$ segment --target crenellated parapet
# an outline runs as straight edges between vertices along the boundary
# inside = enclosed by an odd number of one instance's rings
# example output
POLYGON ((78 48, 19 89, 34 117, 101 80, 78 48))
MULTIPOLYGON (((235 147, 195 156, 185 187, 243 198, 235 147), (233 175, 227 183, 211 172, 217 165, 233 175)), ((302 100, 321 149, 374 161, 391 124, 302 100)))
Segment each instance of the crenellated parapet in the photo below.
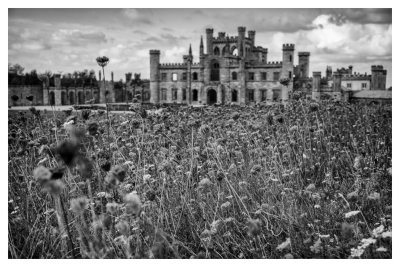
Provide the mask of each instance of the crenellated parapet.
POLYGON ((282 50, 285 51, 291 51, 295 49, 295 45, 293 44, 283 44, 282 46, 282 50))
POLYGON ((217 37, 212 39, 213 43, 227 43, 231 44, 232 43, 236 43, 238 38, 237 36, 219 36, 217 37))
POLYGON ((160 69, 186 69, 187 67, 188 66, 184 63, 161 63, 160 65, 160 69))

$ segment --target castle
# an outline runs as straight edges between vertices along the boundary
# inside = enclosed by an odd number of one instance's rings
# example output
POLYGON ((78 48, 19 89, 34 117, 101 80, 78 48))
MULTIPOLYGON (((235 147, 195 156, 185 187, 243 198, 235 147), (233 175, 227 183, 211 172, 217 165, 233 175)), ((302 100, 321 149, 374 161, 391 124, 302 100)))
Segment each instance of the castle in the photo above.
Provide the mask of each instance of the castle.
POLYGON ((238 27, 238 36, 228 36, 223 32, 219 32, 216 38, 213 34, 213 29, 206 29, 206 50, 205 52, 202 35, 200 41, 200 47, 199 62, 194 63, 191 46, 189 48, 188 54, 184 55, 182 63, 160 63, 160 50, 150 50, 150 103, 176 103, 199 104, 244 104, 264 102, 270 100, 288 99, 289 92, 293 90, 293 81, 294 73, 298 73, 299 77, 308 79, 310 52, 298 52, 299 65, 294 67, 294 58, 295 44, 282 44, 282 61, 268 62, 268 49, 255 44, 256 31, 249 31, 246 36, 246 27, 238 27), (280 82, 281 78, 289 80, 288 84, 283 86, 280 82))
POLYGON ((100 72, 97 80, 91 81, 89 86, 64 83, 60 74, 55 74, 51 80, 39 85, 17 86, 10 84, 8 90, 9 106, 28 105, 69 105, 91 103, 128 103, 139 97, 141 103, 162 104, 177 104, 200 105, 225 104, 256 104, 289 99, 289 95, 294 91, 304 91, 316 101, 326 97, 348 101, 355 99, 391 101, 391 92, 386 91, 386 79, 387 71, 380 65, 372 65, 370 75, 353 72, 353 67, 343 68, 333 72, 331 67, 327 67, 326 76, 322 77, 321 72, 315 72, 309 78, 310 66, 310 52, 298 52, 298 65, 294 65, 295 44, 282 44, 282 61, 268 61, 268 49, 255 44, 256 31, 248 31, 246 36, 246 27, 238 27, 238 36, 229 36, 220 31, 215 38, 213 29, 206 29, 206 52, 201 35, 199 50, 199 62, 194 63, 191 44, 187 55, 183 55, 182 63, 160 63, 160 50, 150 50, 150 80, 143 80, 140 86, 132 85, 132 73, 127 73, 125 82, 114 82, 113 71, 110 81, 102 81, 100 72), (33 96, 33 100, 28 100, 29 96, 33 96))

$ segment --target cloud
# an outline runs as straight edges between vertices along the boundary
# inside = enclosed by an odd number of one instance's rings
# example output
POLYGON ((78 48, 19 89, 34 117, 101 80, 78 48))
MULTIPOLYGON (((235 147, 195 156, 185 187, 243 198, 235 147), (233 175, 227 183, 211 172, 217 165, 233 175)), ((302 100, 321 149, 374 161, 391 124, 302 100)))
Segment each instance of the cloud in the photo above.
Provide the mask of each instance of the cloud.
POLYGON ((103 32, 97 31, 92 31, 86 32, 76 29, 60 29, 53 33, 51 37, 53 38, 50 40, 57 44, 62 45, 81 46, 85 46, 89 44, 97 43, 103 43, 107 42, 106 36, 103 32))
POLYGON ((133 22, 141 24, 149 24, 149 25, 153 24, 152 20, 150 20, 148 16, 151 11, 151 9, 139 9, 141 10, 135 9, 123 9, 121 14, 131 22, 133 22))

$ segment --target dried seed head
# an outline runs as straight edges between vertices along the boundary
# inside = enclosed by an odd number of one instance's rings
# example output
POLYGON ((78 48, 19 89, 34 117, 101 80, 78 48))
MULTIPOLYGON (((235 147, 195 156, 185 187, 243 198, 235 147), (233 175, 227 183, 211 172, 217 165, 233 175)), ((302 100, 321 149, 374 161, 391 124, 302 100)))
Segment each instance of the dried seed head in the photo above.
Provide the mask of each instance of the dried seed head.
POLYGON ((43 166, 38 166, 33 172, 33 176, 34 178, 41 186, 50 180, 52 175, 50 170, 47 168, 43 166))
POLYGON ((71 202, 70 207, 73 212, 77 214, 79 214, 83 213, 86 208, 87 210, 88 204, 88 199, 85 197, 80 197, 78 198, 72 199, 71 202))
POLYGON ((139 197, 136 192, 131 192, 133 193, 128 194, 124 197, 124 201, 126 204, 126 213, 132 215, 138 215, 141 209, 141 202, 139 197))

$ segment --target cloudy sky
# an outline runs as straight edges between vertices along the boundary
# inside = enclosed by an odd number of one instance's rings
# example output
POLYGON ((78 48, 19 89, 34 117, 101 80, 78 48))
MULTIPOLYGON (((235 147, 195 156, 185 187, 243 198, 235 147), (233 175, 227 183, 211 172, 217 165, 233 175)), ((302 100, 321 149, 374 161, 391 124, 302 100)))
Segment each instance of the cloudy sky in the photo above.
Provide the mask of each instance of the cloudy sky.
POLYGON ((95 61, 96 56, 105 55, 111 59, 106 74, 108 80, 110 71, 114 71, 115 80, 123 79, 125 72, 140 72, 143 78, 149 78, 149 49, 161 49, 161 62, 181 62, 183 56, 191 43, 196 62, 198 59, 200 35, 205 35, 205 28, 213 27, 215 36, 220 30, 232 36, 237 35, 237 26, 244 26, 249 30, 256 30, 256 44, 269 49, 269 61, 281 60, 281 43, 294 43, 297 51, 311 51, 311 71, 325 71, 327 65, 331 65, 334 69, 352 64, 354 72, 370 72, 370 65, 381 64, 388 70, 388 87, 392 82, 392 9, 173 9, 9 9, 8 53, 9 63, 19 63, 27 70, 36 69, 40 72, 46 70, 63 73, 86 69, 95 69, 97 74, 99 68, 95 61))

